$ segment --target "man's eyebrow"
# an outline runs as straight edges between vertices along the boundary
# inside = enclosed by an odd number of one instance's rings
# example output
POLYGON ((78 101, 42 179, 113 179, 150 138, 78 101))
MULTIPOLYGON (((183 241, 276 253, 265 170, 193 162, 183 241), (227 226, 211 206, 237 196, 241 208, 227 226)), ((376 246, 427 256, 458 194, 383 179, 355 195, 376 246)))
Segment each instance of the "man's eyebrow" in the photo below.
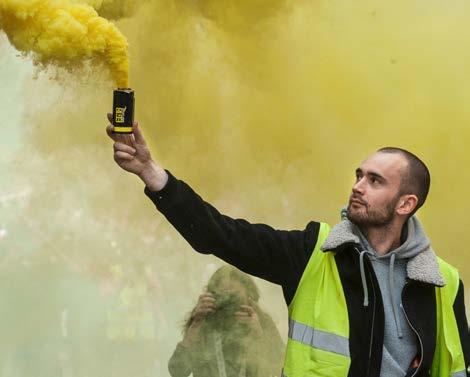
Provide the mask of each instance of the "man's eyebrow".
MULTIPOLYGON (((368 171, 370 172, 366 172, 366 175, 370 176, 385 182, 388 180, 380 174, 376 172, 372 171, 368 171)), ((360 174, 364 174, 363 170, 361 168, 357 168, 356 171, 356 175, 360 174)))
POLYGON ((371 171, 366 173, 368 174, 367 175, 371 177, 373 177, 381 181, 386 182, 387 180, 387 179, 378 173, 371 171))

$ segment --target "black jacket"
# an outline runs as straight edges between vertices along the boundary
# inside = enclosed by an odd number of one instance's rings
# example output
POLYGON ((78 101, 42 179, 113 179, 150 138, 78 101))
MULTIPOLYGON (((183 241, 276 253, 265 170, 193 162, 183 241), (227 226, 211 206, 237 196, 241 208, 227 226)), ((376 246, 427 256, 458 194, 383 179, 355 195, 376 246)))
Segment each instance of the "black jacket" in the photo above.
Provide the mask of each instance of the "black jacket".
MULTIPOLYGON (((293 298, 302 275, 316 244, 320 225, 318 222, 309 222, 304 230, 277 230, 265 224, 252 224, 243 219, 234 219, 222 214, 198 195, 184 182, 175 178, 168 171, 169 179, 164 189, 158 192, 152 192, 146 186, 145 193, 153 201, 157 208, 196 251, 205 254, 211 253, 247 273, 282 286, 285 300, 288 306, 293 298)), ((347 303, 350 328, 350 348, 351 364, 348 377, 379 377, 382 355, 384 324, 384 316, 382 300, 379 285, 370 262, 365 264, 370 303, 369 307, 363 307, 363 293, 361 279, 359 272, 359 254, 350 250, 354 245, 345 245, 335 256, 347 303)), ((419 340, 421 361, 418 369, 409 371, 407 376, 428 377, 434 353, 436 332, 435 286, 410 280, 406 284, 402 294, 402 303, 408 319, 419 340)), ((463 285, 461 281, 454 308, 467 367, 470 362, 470 339, 465 310, 463 285)))

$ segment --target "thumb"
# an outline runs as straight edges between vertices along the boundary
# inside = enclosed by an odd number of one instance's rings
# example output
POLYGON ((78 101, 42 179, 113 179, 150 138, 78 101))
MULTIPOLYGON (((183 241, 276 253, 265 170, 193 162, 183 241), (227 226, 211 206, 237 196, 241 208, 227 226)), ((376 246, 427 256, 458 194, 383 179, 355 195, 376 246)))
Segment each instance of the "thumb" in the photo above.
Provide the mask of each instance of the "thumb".
POLYGON ((146 145, 146 142, 143 134, 137 121, 135 121, 133 125, 133 133, 135 138, 135 142, 142 145, 146 145))

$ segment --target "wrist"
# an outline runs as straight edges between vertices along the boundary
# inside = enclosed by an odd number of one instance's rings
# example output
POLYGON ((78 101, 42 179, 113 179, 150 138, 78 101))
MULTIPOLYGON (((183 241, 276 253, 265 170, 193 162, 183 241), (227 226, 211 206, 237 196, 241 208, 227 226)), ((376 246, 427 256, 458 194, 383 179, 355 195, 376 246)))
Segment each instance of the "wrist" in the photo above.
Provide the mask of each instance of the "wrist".
POLYGON ((151 160, 146 168, 145 167, 139 175, 139 177, 151 191, 158 191, 162 190, 165 186, 168 180, 168 175, 164 169, 159 166, 153 161, 151 160))

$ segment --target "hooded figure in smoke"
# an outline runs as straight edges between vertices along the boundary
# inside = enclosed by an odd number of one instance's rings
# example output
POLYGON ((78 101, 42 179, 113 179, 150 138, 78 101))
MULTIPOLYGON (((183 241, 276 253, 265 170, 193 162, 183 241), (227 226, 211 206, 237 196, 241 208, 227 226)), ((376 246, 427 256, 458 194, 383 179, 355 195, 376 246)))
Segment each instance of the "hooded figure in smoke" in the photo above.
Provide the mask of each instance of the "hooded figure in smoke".
POLYGON ((172 377, 188 377, 192 372, 194 377, 258 377, 277 376, 282 367, 284 345, 277 329, 271 317, 261 310, 257 303, 259 299, 259 291, 251 277, 228 265, 218 269, 209 280, 206 292, 200 295, 197 305, 189 314, 183 329, 183 339, 177 346, 169 362, 169 370, 172 377))

